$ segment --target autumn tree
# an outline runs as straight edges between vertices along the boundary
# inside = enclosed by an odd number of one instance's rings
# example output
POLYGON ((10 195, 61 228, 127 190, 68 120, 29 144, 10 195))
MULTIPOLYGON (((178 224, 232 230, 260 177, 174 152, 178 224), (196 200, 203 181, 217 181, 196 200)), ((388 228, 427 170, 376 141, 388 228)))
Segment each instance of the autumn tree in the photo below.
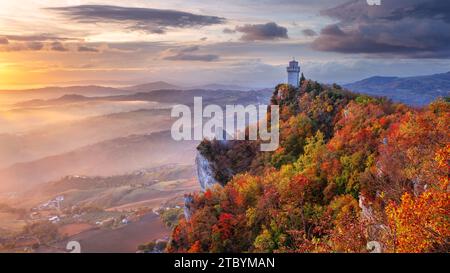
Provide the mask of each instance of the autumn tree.
MULTIPOLYGON (((439 178, 436 184, 431 184, 424 192, 417 196, 414 196, 407 192, 402 195, 400 204, 391 202, 386 209, 391 235, 389 243, 390 250, 394 252, 446 252, 450 251, 450 202, 449 183, 448 174, 439 178)), ((449 168, 448 162, 450 157, 450 145, 448 145, 437 152, 436 159, 439 168, 448 172, 449 168)))

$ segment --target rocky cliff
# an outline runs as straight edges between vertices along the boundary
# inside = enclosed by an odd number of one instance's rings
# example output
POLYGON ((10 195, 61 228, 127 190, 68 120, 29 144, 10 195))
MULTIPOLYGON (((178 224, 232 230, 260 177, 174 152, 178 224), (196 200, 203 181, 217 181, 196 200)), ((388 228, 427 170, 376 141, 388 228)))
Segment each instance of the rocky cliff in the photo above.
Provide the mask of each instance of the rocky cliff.
POLYGON ((216 179, 214 177, 214 173, 212 163, 204 156, 199 152, 197 152, 196 159, 197 177, 202 190, 203 191, 207 190, 206 189, 211 187, 218 183, 216 179))

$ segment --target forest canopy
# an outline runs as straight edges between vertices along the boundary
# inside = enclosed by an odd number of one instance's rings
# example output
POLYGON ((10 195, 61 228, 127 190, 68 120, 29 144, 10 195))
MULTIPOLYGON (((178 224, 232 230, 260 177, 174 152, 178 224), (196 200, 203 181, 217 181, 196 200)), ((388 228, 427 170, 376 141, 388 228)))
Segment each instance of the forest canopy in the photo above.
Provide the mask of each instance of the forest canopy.
POLYGON ((229 146, 224 150, 214 141, 203 141, 198 148, 215 166, 215 175, 220 184, 201 193, 195 193, 190 207, 192 215, 189 220, 182 219, 174 229, 167 250, 171 252, 368 252, 368 242, 376 241, 384 252, 448 252, 450 248, 450 200, 448 176, 449 172, 450 137, 449 133, 450 105, 448 100, 440 99, 423 108, 418 109, 395 103, 386 99, 351 93, 336 85, 324 85, 305 79, 299 89, 286 85, 277 86, 270 102, 280 106, 280 147, 274 152, 259 152, 255 144, 243 141, 229 146))

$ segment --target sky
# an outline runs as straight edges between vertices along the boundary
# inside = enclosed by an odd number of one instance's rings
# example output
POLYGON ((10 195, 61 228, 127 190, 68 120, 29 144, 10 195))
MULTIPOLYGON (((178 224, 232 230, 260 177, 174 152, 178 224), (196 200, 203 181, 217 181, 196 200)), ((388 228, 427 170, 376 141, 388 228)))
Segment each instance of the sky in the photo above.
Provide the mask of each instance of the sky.
POLYGON ((96 84, 107 85, 129 85, 160 80, 183 86, 191 86, 214 83, 243 85, 256 88, 273 86, 286 80, 286 65, 294 57, 298 60, 306 77, 326 83, 346 83, 377 75, 388 76, 409 76, 439 73, 450 71, 450 1, 434 0, 382 0, 380 6, 369 6, 366 0, 166 0, 89 1, 79 0, 56 1, 52 0, 20 1, 0 0, 0 89, 15 89, 54 85, 96 84))

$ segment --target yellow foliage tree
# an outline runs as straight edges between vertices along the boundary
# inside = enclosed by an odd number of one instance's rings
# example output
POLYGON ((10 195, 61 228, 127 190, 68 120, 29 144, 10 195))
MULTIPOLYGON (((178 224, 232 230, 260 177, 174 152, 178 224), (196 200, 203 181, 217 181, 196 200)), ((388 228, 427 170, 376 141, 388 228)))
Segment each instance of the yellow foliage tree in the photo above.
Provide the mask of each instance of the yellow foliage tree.
MULTIPOLYGON (((431 185, 423 193, 416 197, 408 193, 403 194, 400 204, 391 203, 386 208, 386 212, 391 233, 391 239, 389 243, 392 251, 397 252, 407 252, 411 253, 422 252, 448 252, 450 244, 450 204, 449 181, 448 176, 441 177, 437 184, 431 185)), ((450 151, 450 144, 446 147, 438 151, 436 156, 436 160, 440 168, 449 169, 448 163, 450 151)))

